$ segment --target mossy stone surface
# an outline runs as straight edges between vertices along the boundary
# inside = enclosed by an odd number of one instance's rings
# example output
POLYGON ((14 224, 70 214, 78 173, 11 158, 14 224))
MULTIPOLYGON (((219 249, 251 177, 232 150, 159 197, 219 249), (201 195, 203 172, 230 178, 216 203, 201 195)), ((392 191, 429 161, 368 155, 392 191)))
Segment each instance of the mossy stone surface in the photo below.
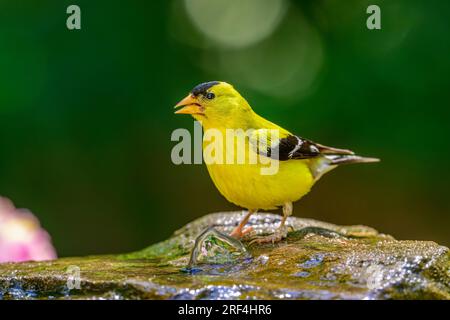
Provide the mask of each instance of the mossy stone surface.
MULTIPOLYGON (((213 234, 206 239, 199 251, 203 254, 202 259, 191 269, 186 268, 197 236, 210 226, 223 233, 229 233, 242 217, 243 212, 227 212, 207 215, 185 226, 168 239, 140 251, 129 254, 57 259, 53 261, 0 264, 0 299, 324 299, 450 299, 450 250, 433 242, 423 241, 398 241, 371 228, 362 226, 340 226, 308 219, 289 218, 290 231, 286 239, 276 244, 252 245, 244 241, 242 247, 232 251, 229 242, 218 250, 212 246, 222 246, 223 242, 213 234), (69 289, 68 283, 73 283, 73 268, 80 271, 80 287, 69 289), (215 254, 220 252, 220 259, 207 254, 210 249, 215 254)), ((249 222, 256 234, 272 233, 281 219, 278 215, 261 213, 253 216, 249 222)))

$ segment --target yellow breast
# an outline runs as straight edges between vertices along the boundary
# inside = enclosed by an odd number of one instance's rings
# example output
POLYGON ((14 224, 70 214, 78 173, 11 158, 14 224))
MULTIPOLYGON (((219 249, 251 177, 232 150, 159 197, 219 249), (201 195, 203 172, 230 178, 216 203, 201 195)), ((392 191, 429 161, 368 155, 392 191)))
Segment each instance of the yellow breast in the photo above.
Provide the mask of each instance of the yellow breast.
MULTIPOLYGON (((208 159, 211 154, 205 154, 208 148, 209 143, 204 142, 204 156, 208 171, 215 185, 223 196, 229 201, 237 205, 247 209, 260 209, 264 210, 273 209, 287 202, 297 201, 308 192, 314 183, 313 177, 308 166, 309 160, 296 160, 280 161, 272 160, 271 166, 277 165, 277 169, 275 174, 262 174, 262 168, 268 168, 269 164, 263 164, 259 162, 251 164, 250 159, 255 156, 246 143, 245 146, 245 159, 244 163, 238 163, 238 150, 235 143, 232 156, 228 159, 235 159, 229 163, 212 164, 208 159)), ((232 151, 224 143, 222 147, 225 155, 232 151)))

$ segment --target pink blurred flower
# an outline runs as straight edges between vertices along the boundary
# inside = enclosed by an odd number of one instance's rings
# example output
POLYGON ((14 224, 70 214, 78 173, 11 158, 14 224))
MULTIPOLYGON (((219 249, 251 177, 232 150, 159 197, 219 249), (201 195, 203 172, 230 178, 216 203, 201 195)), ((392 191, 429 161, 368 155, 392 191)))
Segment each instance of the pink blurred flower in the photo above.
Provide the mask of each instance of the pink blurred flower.
POLYGON ((6 198, 0 197, 0 263, 5 262, 16 262, 32 260, 48 260, 55 259, 57 256, 49 235, 40 225, 38 220, 30 211, 23 209, 16 209, 12 202, 6 198))

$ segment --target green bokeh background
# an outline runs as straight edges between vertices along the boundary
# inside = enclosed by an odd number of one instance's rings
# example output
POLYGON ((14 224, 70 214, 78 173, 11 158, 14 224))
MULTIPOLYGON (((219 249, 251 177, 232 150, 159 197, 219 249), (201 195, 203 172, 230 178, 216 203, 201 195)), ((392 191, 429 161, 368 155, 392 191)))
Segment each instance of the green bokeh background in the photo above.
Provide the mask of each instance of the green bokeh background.
POLYGON ((0 2, 0 194, 33 211, 51 235, 60 256, 122 252, 135 250, 165 238, 189 221, 210 212, 236 209, 215 190, 204 165, 174 165, 171 161, 171 131, 181 127, 193 129, 192 118, 173 115, 172 107, 197 83, 212 80, 224 80, 234 84, 258 113, 300 135, 328 145, 350 148, 364 155, 381 157, 380 164, 347 166, 334 171, 320 181, 309 195, 295 205, 295 215, 323 220, 339 224, 366 224, 401 239, 427 239, 450 245, 449 174, 450 30, 448 17, 450 1, 289 1, 281 21, 267 37, 244 48, 224 47, 210 39, 190 19, 183 1, 8 1, 0 2), (320 61, 305 41, 302 49, 313 54, 307 59, 294 55, 284 58, 290 52, 291 36, 307 37, 311 31, 320 47, 320 61), (275 73, 301 67, 314 75, 311 85, 302 85, 302 71, 285 83, 274 81, 273 88, 265 68, 274 68, 275 73), (382 30, 369 31, 366 27, 366 9, 369 4, 379 4, 382 12, 382 30), (70 31, 66 28, 66 7, 78 3, 82 12, 82 30, 70 31), (265 86, 251 81, 261 72, 267 77, 265 86), (242 76, 242 67, 231 61, 244 61, 246 77, 242 76), (304 89, 296 93, 293 83, 304 89), (255 54, 255 64, 248 65, 255 54))

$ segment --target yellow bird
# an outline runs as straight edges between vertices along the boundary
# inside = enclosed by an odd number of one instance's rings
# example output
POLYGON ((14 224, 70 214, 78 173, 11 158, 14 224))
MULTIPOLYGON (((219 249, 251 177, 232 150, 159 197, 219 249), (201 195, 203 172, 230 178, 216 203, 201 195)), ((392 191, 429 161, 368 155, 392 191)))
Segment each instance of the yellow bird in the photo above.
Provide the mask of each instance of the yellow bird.
POLYGON ((176 114, 190 114, 201 123, 204 131, 203 151, 205 156, 205 151, 213 141, 205 139, 208 131, 213 130, 227 137, 227 130, 233 130, 237 132, 245 132, 242 144, 233 139, 232 144, 226 143, 219 144, 219 149, 226 155, 232 154, 230 162, 206 161, 208 171, 215 185, 223 196, 229 201, 249 211, 230 235, 236 238, 241 238, 252 229, 244 227, 252 214, 259 210, 273 209, 282 206, 284 215, 275 234, 255 239, 259 243, 279 241, 287 235, 286 220, 292 213, 292 203, 303 197, 323 174, 342 164, 376 162, 380 159, 356 156, 352 151, 325 146, 297 136, 256 114, 245 99, 227 82, 211 81, 196 86, 188 95, 176 105, 176 114), (275 174, 263 174, 262 168, 268 168, 268 162, 262 160, 269 160, 277 169, 275 174), (237 157, 242 149, 248 150, 241 162, 237 157), (251 162, 256 155, 260 161, 251 162), (262 137, 266 137, 266 143, 262 142, 262 137))

